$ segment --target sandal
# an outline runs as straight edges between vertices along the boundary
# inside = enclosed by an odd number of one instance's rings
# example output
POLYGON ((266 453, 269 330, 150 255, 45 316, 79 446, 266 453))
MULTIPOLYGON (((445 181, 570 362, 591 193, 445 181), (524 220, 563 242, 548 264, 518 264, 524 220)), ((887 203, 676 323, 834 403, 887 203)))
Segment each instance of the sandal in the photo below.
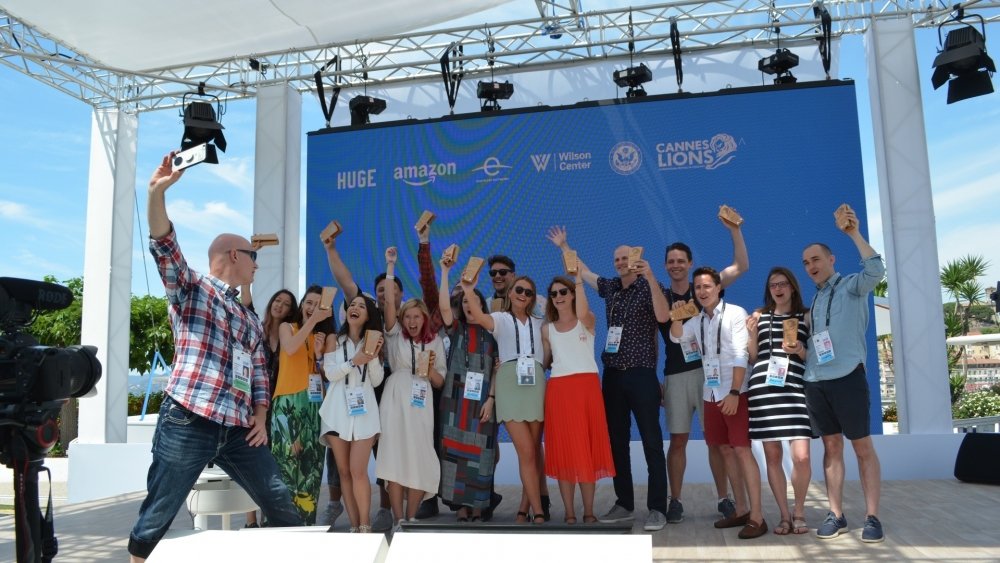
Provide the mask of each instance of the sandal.
POLYGON ((774 533, 779 536, 788 535, 792 530, 792 522, 782 519, 779 523, 774 529, 774 533))
POLYGON ((564 518, 565 524, 570 525, 575 525, 577 522, 577 518, 572 516, 571 516, 564 518))
POLYGON ((472 516, 470 520, 472 522, 478 522, 482 521, 482 520, 481 516, 472 516))
POLYGON ((528 513, 520 511, 519 510, 516 514, 515 522, 518 523, 527 523, 528 517, 528 513))
POLYGON ((537 514, 533 516, 532 521, 533 524, 538 525, 544 524, 546 521, 545 516, 541 514, 537 514))
POLYGON ((586 513, 583 517, 583 523, 586 524, 593 524, 599 522, 598 518, 594 515, 593 514, 587 515, 586 513))
POLYGON ((792 533, 798 535, 809 533, 809 529, 805 520, 804 516, 793 516, 793 524, 792 533))
POLYGON ((762 519, 759 523, 748 519, 746 524, 739 533, 738 536, 741 539, 752 539, 760 537, 766 533, 768 529, 766 522, 762 519))

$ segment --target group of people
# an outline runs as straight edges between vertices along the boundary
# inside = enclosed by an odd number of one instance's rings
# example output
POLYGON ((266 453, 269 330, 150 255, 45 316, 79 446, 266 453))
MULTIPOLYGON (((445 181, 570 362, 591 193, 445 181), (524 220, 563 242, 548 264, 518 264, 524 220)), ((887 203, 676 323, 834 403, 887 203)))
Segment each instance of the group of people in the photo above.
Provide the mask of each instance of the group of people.
MULTIPOLYGON (((346 510, 352 532, 380 531, 397 522, 437 513, 439 498, 463 522, 489 519, 500 497, 494 492, 498 426, 503 423, 513 442, 522 489, 516 521, 541 524, 550 518, 547 477, 557 480, 567 524, 576 524, 575 489, 581 489, 584 523, 632 521, 635 507, 629 449, 631 418, 636 420, 648 471, 647 515, 643 528, 651 532, 683 520, 682 490, 693 414, 702 421, 712 475, 719 498, 717 528, 740 528, 739 538, 756 538, 767 532, 761 504, 761 474, 749 441, 763 441, 769 483, 781 512, 776 534, 806 534, 804 503, 810 478, 809 439, 821 435, 830 512, 815 534, 827 540, 848 531, 842 504, 845 435, 857 456, 866 505, 863 541, 883 541, 878 512, 880 468, 869 434, 869 395, 864 363, 869 294, 885 273, 881 258, 862 237, 853 211, 836 223, 860 250, 862 271, 845 276, 836 271, 834 253, 820 242, 803 250, 803 266, 817 289, 808 308, 795 275, 785 267, 773 267, 766 279, 762 306, 751 312, 722 298, 725 289, 750 268, 741 226, 723 220, 733 239, 734 263, 719 271, 704 265, 694 270, 691 248, 682 242, 669 245, 664 258, 670 288, 659 283, 648 261, 631 259, 628 245, 614 250, 615 277, 599 277, 580 258, 577 269, 552 279, 541 297, 533 279, 516 273, 513 259, 499 254, 486 260, 493 293, 489 301, 472 278, 450 285, 451 261, 439 260, 440 284, 430 250, 430 224, 417 231, 421 298, 402 299, 395 246, 385 250, 386 271, 375 279, 374 297, 361 291, 331 237, 324 240, 330 269, 345 300, 339 331, 319 286, 310 286, 298 307, 291 291, 277 291, 258 320, 247 290, 255 272, 258 247, 239 235, 220 234, 209 247, 209 274, 201 275, 188 267, 165 209, 165 193, 184 173, 171 169, 172 152, 154 173, 149 184, 150 247, 165 287, 176 340, 174 361, 154 440, 146 496, 128 542, 133 561, 144 560, 162 537, 205 464, 216 463, 251 495, 269 526, 315 524, 325 457, 330 481, 332 517, 346 510), (587 285, 606 303, 607 339, 601 351, 602 375, 595 359, 597 321, 587 296, 587 285), (596 482, 613 476, 615 504, 599 516, 593 511, 596 482), (373 453, 380 492, 379 510, 373 523, 368 465, 373 453), (789 510, 782 461, 784 441, 791 449, 793 505, 789 510), (660 333, 666 353, 663 384, 656 375, 660 333), (659 417, 664 406, 671 438, 665 455, 659 417), (694 303, 698 314, 679 314, 694 303)), ((563 252, 572 250, 564 227, 551 227, 547 238, 563 252)))

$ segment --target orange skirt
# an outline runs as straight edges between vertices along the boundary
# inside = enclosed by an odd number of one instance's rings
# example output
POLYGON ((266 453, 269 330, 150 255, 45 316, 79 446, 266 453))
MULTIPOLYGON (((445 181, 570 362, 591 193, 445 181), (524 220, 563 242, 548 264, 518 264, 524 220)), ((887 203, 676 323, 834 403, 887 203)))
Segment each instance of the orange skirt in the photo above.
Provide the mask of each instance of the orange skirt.
POLYGON ((545 397, 545 425, 544 434, 546 475, 560 481, 593 483, 602 478, 613 477, 615 473, 600 383, 597 373, 582 373, 548 379, 545 397))

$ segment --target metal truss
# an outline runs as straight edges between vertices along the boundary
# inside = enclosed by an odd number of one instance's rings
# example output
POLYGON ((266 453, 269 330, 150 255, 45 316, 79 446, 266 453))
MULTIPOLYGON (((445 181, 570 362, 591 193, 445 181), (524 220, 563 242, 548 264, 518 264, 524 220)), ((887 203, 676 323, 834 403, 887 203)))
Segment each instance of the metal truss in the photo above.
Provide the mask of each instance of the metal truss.
MULTIPOLYGON (((536 0, 540 16, 529 19, 425 31, 348 43, 335 43, 302 50, 250 54, 240 57, 137 72, 106 67, 0 10, 0 62, 97 108, 114 108, 138 112, 181 106, 181 96, 204 82, 206 90, 228 100, 251 98, 261 86, 286 83, 303 92, 315 89, 314 73, 336 58, 323 72, 324 81, 348 89, 441 81, 441 56, 450 50, 453 67, 467 79, 583 64, 597 60, 627 60, 633 56, 642 58, 670 56, 669 25, 675 17, 680 33, 683 53, 731 48, 813 44, 819 33, 819 21, 813 14, 814 2, 767 0, 685 0, 627 8, 583 12, 580 0, 536 0)), ((933 27, 948 21, 953 9, 936 0, 827 0, 825 5, 832 17, 832 36, 864 33, 875 17, 910 17, 915 27, 933 27)), ((967 14, 978 13, 988 23, 1000 21, 1000 0, 973 0, 963 3, 967 14)))

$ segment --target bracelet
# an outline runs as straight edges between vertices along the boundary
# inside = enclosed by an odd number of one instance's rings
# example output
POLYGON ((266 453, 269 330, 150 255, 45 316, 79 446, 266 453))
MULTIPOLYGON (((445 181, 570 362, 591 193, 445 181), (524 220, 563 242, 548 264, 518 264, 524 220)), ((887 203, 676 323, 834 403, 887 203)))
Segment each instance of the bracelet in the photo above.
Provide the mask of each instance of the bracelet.
POLYGON ((390 280, 395 280, 395 276, 391 274, 387 274, 385 279, 390 280))

